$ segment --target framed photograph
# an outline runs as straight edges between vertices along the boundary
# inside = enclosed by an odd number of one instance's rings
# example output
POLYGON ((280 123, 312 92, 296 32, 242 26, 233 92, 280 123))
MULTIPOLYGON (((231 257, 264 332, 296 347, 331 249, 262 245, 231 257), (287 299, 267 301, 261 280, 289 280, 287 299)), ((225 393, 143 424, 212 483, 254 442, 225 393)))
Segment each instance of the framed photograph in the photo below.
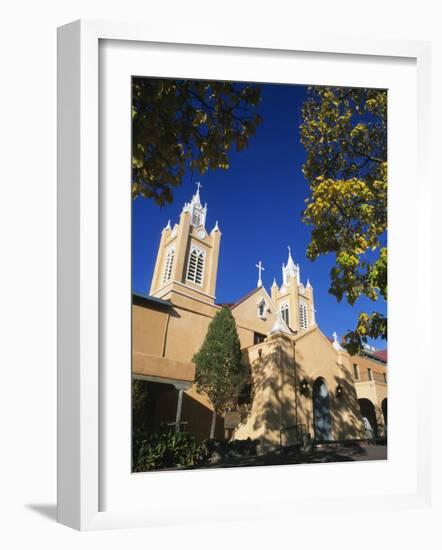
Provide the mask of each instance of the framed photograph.
POLYGON ((59 194, 58 521, 81 530, 287 516, 297 513, 323 513, 339 503, 339 511, 427 506, 430 498, 428 399, 423 397, 429 381, 429 364, 420 365, 421 378, 415 379, 415 364, 428 345, 425 335, 405 349, 402 335, 410 321, 428 317, 430 276, 428 245, 432 240, 425 222, 430 186, 427 175, 429 44, 413 42, 285 38, 271 45, 259 40, 251 44, 237 37, 219 37, 211 43, 184 35, 169 37, 137 25, 80 21, 59 28, 58 91, 59 125, 59 194))

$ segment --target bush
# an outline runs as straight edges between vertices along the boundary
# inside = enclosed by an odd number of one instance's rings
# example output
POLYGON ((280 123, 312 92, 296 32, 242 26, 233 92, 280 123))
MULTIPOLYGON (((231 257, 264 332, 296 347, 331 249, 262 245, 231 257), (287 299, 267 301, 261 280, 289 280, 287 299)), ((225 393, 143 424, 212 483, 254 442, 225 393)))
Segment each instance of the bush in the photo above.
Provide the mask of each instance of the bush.
POLYGON ((236 440, 230 441, 211 439, 204 441, 201 446, 201 455, 205 454, 208 459, 214 461, 227 458, 236 458, 252 456, 256 455, 259 443, 259 439, 253 440, 248 438, 244 440, 236 440))
POLYGON ((200 462, 204 457, 196 443, 194 437, 187 433, 183 432, 171 432, 167 430, 148 434, 144 440, 134 440, 133 457, 133 472, 141 472, 185 466, 192 466, 200 462))
POLYGON ((256 455, 259 440, 237 440, 229 441, 210 439, 203 442, 199 447, 196 443, 195 438, 186 432, 173 432, 166 426, 162 426, 160 431, 147 434, 142 438, 135 438, 133 446, 133 472, 142 472, 181 467, 201 466, 205 464, 223 459, 246 457, 256 455))

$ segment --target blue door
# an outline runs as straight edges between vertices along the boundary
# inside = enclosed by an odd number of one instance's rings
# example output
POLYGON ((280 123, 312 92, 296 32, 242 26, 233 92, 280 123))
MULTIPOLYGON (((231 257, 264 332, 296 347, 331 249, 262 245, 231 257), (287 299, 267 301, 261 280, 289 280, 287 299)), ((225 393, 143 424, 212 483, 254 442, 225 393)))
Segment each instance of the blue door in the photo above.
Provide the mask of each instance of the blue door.
POLYGON ((315 441, 327 441, 331 440, 331 426, 330 403, 330 399, 327 385, 323 379, 317 379, 314 384, 313 389, 313 407, 314 419, 315 441))

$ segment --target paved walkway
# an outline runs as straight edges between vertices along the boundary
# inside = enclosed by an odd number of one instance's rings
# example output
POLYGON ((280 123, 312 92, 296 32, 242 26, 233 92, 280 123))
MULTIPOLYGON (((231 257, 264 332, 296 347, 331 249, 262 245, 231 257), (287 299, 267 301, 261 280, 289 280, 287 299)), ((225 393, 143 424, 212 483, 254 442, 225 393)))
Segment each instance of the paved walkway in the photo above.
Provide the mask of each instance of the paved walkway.
POLYGON ((223 459, 218 462, 207 465, 200 466, 205 468, 218 467, 236 467, 294 464, 338 462, 377 460, 385 460, 387 457, 387 447, 384 445, 372 445, 355 443, 347 446, 328 445, 317 447, 310 451, 290 450, 272 452, 265 455, 247 457, 223 459))

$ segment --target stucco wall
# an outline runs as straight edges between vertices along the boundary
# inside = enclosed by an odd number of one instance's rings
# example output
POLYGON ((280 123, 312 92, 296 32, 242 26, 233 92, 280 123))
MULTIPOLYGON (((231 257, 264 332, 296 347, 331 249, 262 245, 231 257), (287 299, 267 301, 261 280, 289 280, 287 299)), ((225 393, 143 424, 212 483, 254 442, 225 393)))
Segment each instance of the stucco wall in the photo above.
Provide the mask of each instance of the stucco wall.
MULTIPOLYGON (((262 334, 267 335, 273 327, 276 318, 275 313, 275 307, 272 303, 270 298, 265 290, 261 286, 247 298, 231 309, 238 326, 247 327, 249 332, 252 331, 262 334), (259 317, 258 312, 258 304, 263 298, 270 309, 265 311, 265 319, 259 317)), ((252 341, 250 345, 253 345, 253 338, 252 341)))
POLYGON ((335 350, 327 339, 317 327, 301 335, 296 341, 295 348, 295 354, 298 385, 305 377, 309 384, 309 396, 299 394, 298 407, 298 422, 306 425, 308 433, 314 436, 312 390, 315 379, 322 378, 326 382, 330 400, 332 436, 334 440, 361 438, 362 432, 362 425, 357 398, 356 390, 352 378, 350 358, 347 353, 335 350), (336 391, 339 384, 342 388, 342 397, 338 399, 336 391))
POLYGON ((291 337, 281 335, 276 335, 267 339, 264 343, 254 346, 245 352, 245 360, 250 364, 253 383, 253 399, 250 412, 233 434, 235 439, 260 439, 261 450, 278 446, 280 442, 280 428, 296 424, 296 411, 294 406, 295 396, 295 384, 293 364, 293 349, 291 337))
MULTIPOLYGON (((297 335, 280 335, 267 337, 263 344, 253 345, 254 332, 266 333, 270 331, 273 312, 268 312, 268 318, 263 322, 257 315, 257 301, 261 291, 256 291, 233 311, 246 360, 251 366, 254 388, 254 397, 249 414, 236 431, 233 437, 240 439, 249 437, 262 439, 265 447, 279 445, 281 427, 304 424, 308 433, 314 438, 313 404, 311 391, 315 380, 319 377, 323 378, 327 386, 330 400, 332 439, 336 440, 361 438, 363 429, 353 375, 352 359, 346 353, 335 350, 328 340, 316 326, 297 335), (306 396, 300 394, 299 385, 304 378, 309 382, 310 394, 306 396), (339 384, 343 389, 342 399, 336 396, 336 389, 339 384)), ((149 362, 156 367, 150 374, 161 377, 161 360, 164 367, 173 368, 177 379, 188 380, 189 366, 195 353, 203 343, 210 322, 220 308, 185 296, 174 294, 172 305, 162 313, 150 307, 140 308, 134 305, 134 358, 141 351, 157 357, 157 361, 149 362)), ((195 412, 200 406, 211 413, 210 402, 192 387, 185 394, 197 404, 195 412)), ((147 375, 149 361, 144 361, 145 370, 147 375)), ((188 410, 193 409, 189 402, 188 410)))
POLYGON ((330 401, 332 440, 360 439, 364 433, 356 393, 351 374, 351 364, 349 356, 344 352, 337 352, 319 330, 314 328, 298 336, 279 334, 271 336, 263 343, 255 346, 246 351, 245 356, 251 367, 254 389, 253 401, 249 413, 234 433, 235 439, 260 438, 263 449, 280 445, 280 429, 300 424, 304 424, 308 433, 314 438, 315 434, 313 414, 312 390, 314 381, 320 377, 327 383, 330 401), (308 395, 301 395, 300 384, 303 379, 308 380, 309 390, 308 395), (336 389, 339 384, 343 388, 342 398, 337 398, 336 389))
MULTIPOLYGON (((373 405, 375 412, 378 436, 382 436, 386 435, 386 424, 383 411, 383 402, 388 399, 388 388, 384 376, 386 377, 387 373, 387 366, 384 364, 366 357, 353 356, 351 359, 353 365, 358 365, 359 379, 355 379, 355 383, 358 399, 368 399, 373 405), (372 375, 371 381, 368 374, 370 368, 372 375)), ((385 408, 387 401, 385 401, 384 408, 385 408)))
POLYGON ((169 314, 165 309, 161 310, 148 308, 138 305, 133 305, 132 310, 132 324, 133 351, 159 356, 163 356, 163 349, 167 322, 169 314))

